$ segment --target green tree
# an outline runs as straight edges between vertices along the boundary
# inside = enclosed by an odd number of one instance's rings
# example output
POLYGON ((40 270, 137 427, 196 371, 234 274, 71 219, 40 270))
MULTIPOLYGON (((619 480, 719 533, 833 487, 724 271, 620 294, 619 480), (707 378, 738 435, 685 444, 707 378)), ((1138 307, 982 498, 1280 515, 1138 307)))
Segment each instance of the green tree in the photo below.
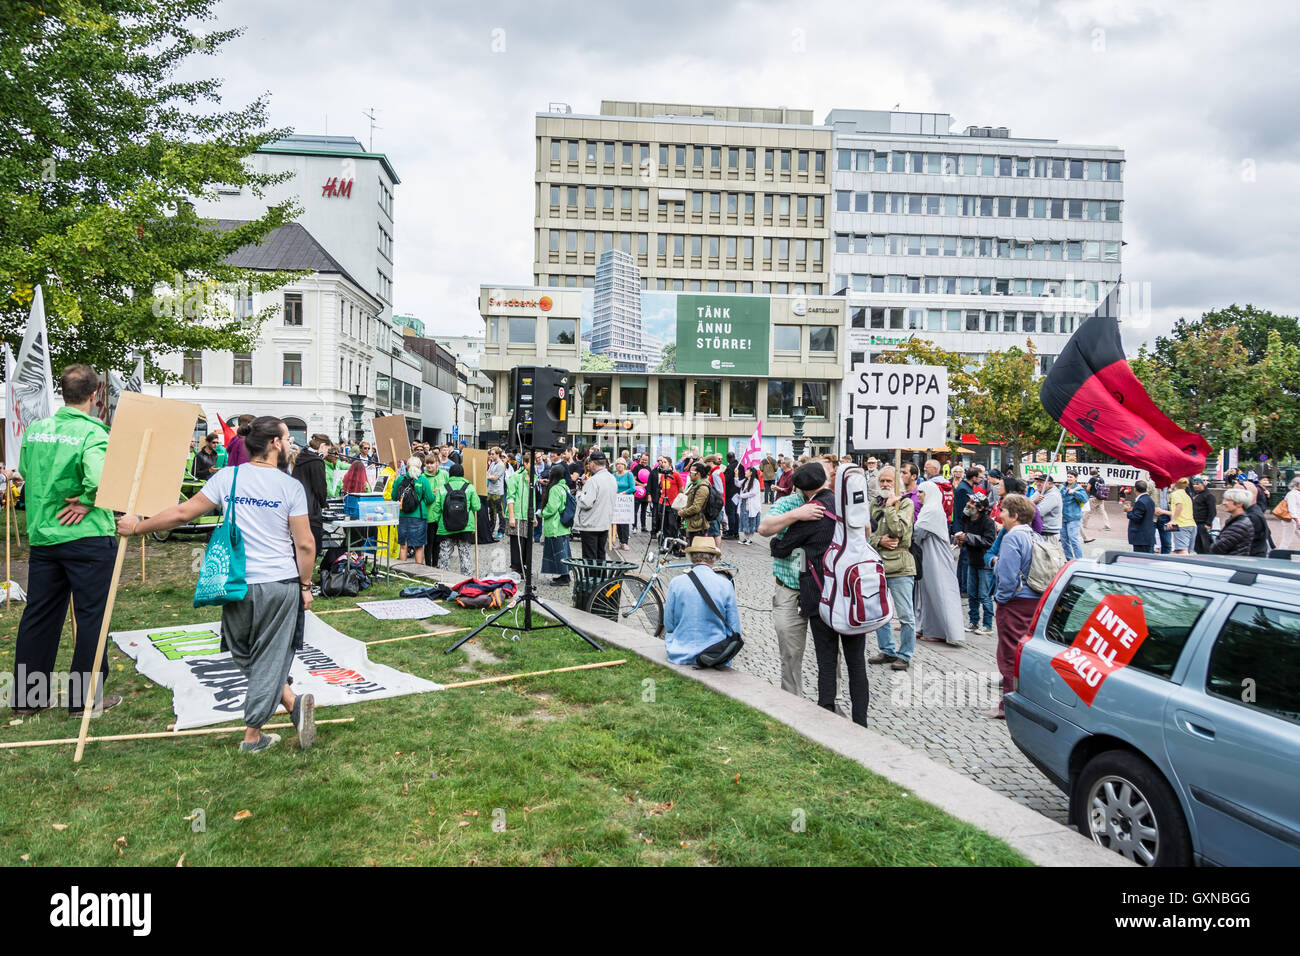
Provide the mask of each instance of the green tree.
POLYGON ((1240 406, 1244 410, 1238 444, 1241 449, 1243 459, 1258 460, 1261 455, 1266 455, 1269 463, 1274 466, 1279 460, 1300 455, 1300 346, 1283 342, 1283 337, 1278 331, 1270 331, 1262 358, 1244 372, 1240 406))
POLYGON ((970 401, 970 424, 983 441, 1006 441, 1006 462, 1019 468, 1022 452, 1040 448, 1055 448, 1062 428, 1046 413, 1038 399, 1039 383, 1035 376, 1038 366, 1038 357, 1032 341, 1027 340, 1025 349, 1013 346, 1003 351, 986 353, 984 362, 974 374, 976 389, 970 401))
POLYGON ((675 366, 676 342, 668 343, 662 347, 661 356, 661 360, 655 371, 658 372, 675 372, 675 366))
MULTIPOLYGON (((1235 328, 1237 337, 1246 351, 1251 364, 1261 361, 1267 351, 1270 334, 1274 332, 1279 334, 1282 345, 1300 346, 1300 323, 1295 316, 1280 315, 1248 305, 1242 307, 1233 304, 1225 308, 1204 313, 1198 323, 1206 328, 1225 330, 1231 327, 1235 328)), ((1173 338, 1177 338, 1187 325, 1181 318, 1174 328, 1173 338)))
MULTIPOLYGON (((195 216, 190 200, 213 195, 217 183, 248 188, 256 195, 281 177, 251 173, 242 162, 252 151, 288 132, 268 128, 265 97, 239 110, 220 109, 220 79, 180 80, 175 76, 190 55, 211 55, 241 31, 192 27, 213 22, 214 0, 49 0, 41 4, 6 2, 0 42, 0 98, 6 121, 0 125, 0 337, 16 346, 26 321, 35 284, 43 285, 55 369, 75 360, 101 368, 127 369, 134 349, 149 355, 195 349, 246 351, 255 346, 260 320, 240 322, 217 293, 255 286, 265 291, 290 281, 292 274, 235 269, 223 261, 228 254, 290 220, 296 211, 290 201, 273 205, 260 218, 224 232, 195 216)), ((150 360, 150 379, 169 378, 150 360)))
POLYGON ((611 372, 615 370, 615 362, 608 355, 593 353, 585 349, 581 354, 580 367, 581 371, 611 372))

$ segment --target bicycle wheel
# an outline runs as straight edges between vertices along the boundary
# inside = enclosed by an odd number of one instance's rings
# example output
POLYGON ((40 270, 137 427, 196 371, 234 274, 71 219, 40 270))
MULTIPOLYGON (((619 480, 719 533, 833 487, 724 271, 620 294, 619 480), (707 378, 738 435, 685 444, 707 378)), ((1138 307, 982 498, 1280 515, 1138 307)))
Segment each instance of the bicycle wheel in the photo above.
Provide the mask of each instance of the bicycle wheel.
POLYGON ((592 592, 585 609, 589 612, 639 628, 651 636, 661 636, 663 624, 663 613, 662 598, 657 587, 649 579, 633 574, 627 574, 603 583, 592 592))

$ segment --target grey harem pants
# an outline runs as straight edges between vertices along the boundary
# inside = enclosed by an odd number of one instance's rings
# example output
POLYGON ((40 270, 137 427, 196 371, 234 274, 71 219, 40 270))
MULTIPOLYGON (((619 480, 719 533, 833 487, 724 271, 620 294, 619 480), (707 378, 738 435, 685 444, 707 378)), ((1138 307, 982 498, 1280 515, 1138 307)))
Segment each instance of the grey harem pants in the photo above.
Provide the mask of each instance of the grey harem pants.
POLYGON ((275 582, 249 585, 244 601, 223 606, 221 624, 223 641, 247 680, 244 721, 247 727, 259 728, 268 721, 280 703, 293 658, 293 639, 300 602, 299 583, 295 580, 290 582, 275 582))

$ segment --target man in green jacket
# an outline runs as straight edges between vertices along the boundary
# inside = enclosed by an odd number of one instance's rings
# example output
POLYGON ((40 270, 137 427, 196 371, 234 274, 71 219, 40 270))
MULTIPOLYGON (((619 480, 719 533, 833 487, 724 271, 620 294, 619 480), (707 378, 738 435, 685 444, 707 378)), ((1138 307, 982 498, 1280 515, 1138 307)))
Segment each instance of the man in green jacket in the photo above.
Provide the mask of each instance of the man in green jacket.
POLYGON ((465 479, 463 466, 457 463, 449 466, 445 480, 435 496, 428 520, 438 522, 439 566, 446 570, 450 570, 453 547, 458 554, 461 574, 469 575, 473 569, 471 546, 476 540, 477 514, 481 506, 481 501, 472 483, 465 479), (465 501, 466 514, 452 513, 447 504, 454 494, 458 502, 462 494, 465 501))
POLYGON ((871 544, 881 554, 894 613, 901 625, 898 646, 894 645, 891 623, 887 622, 877 631, 878 653, 868 660, 873 664, 889 663, 894 670, 907 670, 915 645, 913 602, 916 568, 911 552, 914 512, 913 500, 905 495, 900 496, 895 488, 896 476, 894 467, 885 467, 877 475, 879 492, 871 508, 872 533, 871 544))
MULTIPOLYGON (((16 715, 23 716, 58 705, 53 671, 71 595, 74 606, 77 638, 67 681, 70 713, 78 716, 83 710, 116 558, 115 520, 111 510, 93 507, 108 444, 108 427, 89 414, 100 381, 92 368, 74 364, 63 371, 59 384, 65 405, 52 416, 35 422, 25 431, 18 465, 26 486, 27 526, 30 543, 28 601, 19 624, 15 653, 15 677, 12 704, 16 715)), ((106 654, 92 710, 97 713, 121 702, 120 696, 102 696, 108 669, 106 654)))

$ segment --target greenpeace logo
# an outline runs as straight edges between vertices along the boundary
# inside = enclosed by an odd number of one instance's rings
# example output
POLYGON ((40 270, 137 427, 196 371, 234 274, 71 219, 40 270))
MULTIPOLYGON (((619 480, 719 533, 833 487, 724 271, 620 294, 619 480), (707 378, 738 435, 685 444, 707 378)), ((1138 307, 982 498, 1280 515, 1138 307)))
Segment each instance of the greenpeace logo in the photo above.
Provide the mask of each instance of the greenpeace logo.
MULTIPOLYGON (((279 508, 283 503, 282 499, 271 500, 265 499, 242 496, 238 496, 234 500, 235 505, 242 505, 265 508, 279 508)), ((227 495, 227 503, 232 500, 227 495)))
POLYGON ((83 927, 130 927, 136 937, 149 936, 151 931, 151 893, 81 893, 78 886, 73 885, 68 893, 58 893, 51 897, 50 925, 54 927, 78 928, 83 927))
POLYGON ((29 431, 25 437, 27 441, 39 443, 62 444, 77 446, 81 445, 83 441, 83 436, 63 435, 51 432, 37 432, 29 431))

